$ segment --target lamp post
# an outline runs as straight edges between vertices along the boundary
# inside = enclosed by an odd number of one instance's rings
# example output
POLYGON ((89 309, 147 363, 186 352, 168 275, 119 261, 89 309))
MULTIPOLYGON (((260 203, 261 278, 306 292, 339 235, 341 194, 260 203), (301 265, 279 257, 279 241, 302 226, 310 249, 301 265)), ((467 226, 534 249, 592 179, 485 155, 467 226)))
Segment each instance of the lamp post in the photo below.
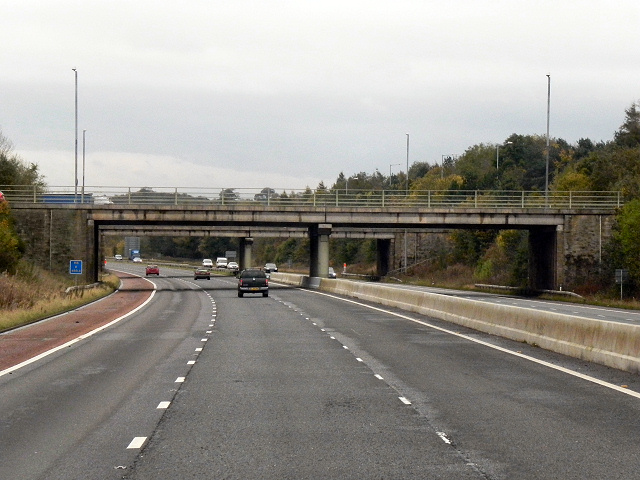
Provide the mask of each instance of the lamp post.
POLYGON ((500 146, 503 146, 513 144, 513 142, 512 141, 508 141, 501 145, 501 144, 496 145, 496 170, 500 169, 499 168, 499 150, 500 146))
POLYGON ((74 203, 77 203, 78 177, 78 74, 76 68, 71 68, 74 72, 75 80, 75 169, 74 180, 75 184, 74 189, 74 203))
POLYGON ((395 164, 390 164, 389 167, 389 177, 391 181, 392 170, 392 166, 397 166, 401 165, 401 163, 397 163, 395 164))
MULTIPOLYGON (((405 190, 405 194, 408 198, 409 182, 409 133, 406 134, 407 139, 407 143, 406 166, 406 173, 405 190)), ((406 275, 407 269, 407 228, 404 231, 404 272, 406 275)))
POLYGON ((549 154, 550 144, 549 131, 550 109, 550 74, 547 74, 548 82, 548 87, 547 110, 547 120, 546 143, 546 148, 545 155, 546 159, 545 178, 545 206, 548 206, 549 170, 549 154))

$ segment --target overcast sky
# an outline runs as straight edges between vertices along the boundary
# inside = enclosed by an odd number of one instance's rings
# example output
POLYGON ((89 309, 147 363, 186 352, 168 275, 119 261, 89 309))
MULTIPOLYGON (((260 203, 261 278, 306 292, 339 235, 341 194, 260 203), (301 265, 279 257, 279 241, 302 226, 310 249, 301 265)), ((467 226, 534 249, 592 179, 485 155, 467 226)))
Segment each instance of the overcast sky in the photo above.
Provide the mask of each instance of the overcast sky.
POLYGON ((501 144, 511 133, 546 135, 547 74, 551 75, 551 136, 574 143, 581 138, 609 141, 624 119, 624 110, 640 97, 640 2, 636 0, 447 0, 231 1, 7 0, 0 16, 0 128, 23 159, 37 164, 50 185, 73 185, 75 164, 74 71, 78 71, 79 179, 82 175, 82 130, 86 130, 86 185, 147 186, 315 188, 322 179, 329 187, 338 176, 378 170, 385 175, 406 170, 407 137, 410 133, 409 162, 440 163, 442 155, 461 154, 475 143, 501 144))

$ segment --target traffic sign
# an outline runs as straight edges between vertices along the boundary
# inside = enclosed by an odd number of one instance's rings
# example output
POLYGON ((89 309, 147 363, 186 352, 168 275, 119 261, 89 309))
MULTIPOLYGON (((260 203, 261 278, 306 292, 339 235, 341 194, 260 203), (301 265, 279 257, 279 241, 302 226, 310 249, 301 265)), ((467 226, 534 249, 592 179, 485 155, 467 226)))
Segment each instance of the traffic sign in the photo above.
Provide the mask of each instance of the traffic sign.
POLYGON ((78 274, 76 275, 82 274, 82 260, 71 260, 70 262, 69 273, 72 274, 78 274))

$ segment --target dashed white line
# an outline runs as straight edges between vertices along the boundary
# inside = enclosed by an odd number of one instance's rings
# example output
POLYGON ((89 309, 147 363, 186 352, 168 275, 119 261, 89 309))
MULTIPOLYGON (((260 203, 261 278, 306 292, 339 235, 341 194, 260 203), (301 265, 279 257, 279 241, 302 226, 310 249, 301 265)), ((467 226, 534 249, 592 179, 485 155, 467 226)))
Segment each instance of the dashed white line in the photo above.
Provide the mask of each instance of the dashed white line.
POLYGON ((175 383, 183 383, 185 381, 185 377, 177 377, 177 380, 176 378, 175 383))
POLYGON ((169 401, 163 401, 158 404, 157 409, 167 409, 170 405, 171 402, 169 401))
POLYGON ((130 443, 127 448, 128 449, 138 449, 142 447, 142 446, 145 442, 147 438, 148 437, 134 437, 134 438, 130 443))
POLYGON ((400 396, 402 397, 398 397, 400 401, 406 405, 411 405, 411 403, 407 398, 400 396))
POLYGON ((197 362, 195 360, 191 360, 187 362, 187 365, 193 365, 197 362))
POLYGON ((200 347, 198 348, 196 348, 195 350, 196 352, 200 352, 204 349, 200 347))
POLYGON ((376 376, 374 377, 380 380, 383 380, 383 377, 381 375, 377 374, 373 375, 376 376))
POLYGON ((439 437, 447 444, 451 444, 452 442, 447 436, 444 432, 436 432, 439 437))

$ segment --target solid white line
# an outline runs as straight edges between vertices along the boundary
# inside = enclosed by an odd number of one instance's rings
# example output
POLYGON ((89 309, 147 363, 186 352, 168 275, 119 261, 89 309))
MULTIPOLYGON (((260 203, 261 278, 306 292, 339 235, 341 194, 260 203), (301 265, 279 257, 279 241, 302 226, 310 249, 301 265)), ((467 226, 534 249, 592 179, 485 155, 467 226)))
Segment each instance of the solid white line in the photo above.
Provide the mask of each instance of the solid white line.
POLYGON ((138 449, 142 447, 142 446, 145 442, 147 438, 148 437, 134 437, 134 438, 128 446, 127 449, 138 449))
POLYGON ((157 288, 155 283, 143 277, 139 277, 148 281, 153 284, 154 288, 147 300, 131 311, 102 326, 95 329, 68 342, 38 355, 7 369, 0 371, 0 377, 7 374, 15 371, 21 368, 37 361, 51 354, 68 347, 101 331, 117 323, 145 307, 152 299, 155 295, 157 288))
POLYGON ((157 409, 167 409, 170 405, 171 402, 169 401, 163 401, 158 404, 157 409))
POLYGON ((409 316, 383 309, 352 300, 339 297, 327 293, 311 290, 301 290, 305 292, 326 296, 339 300, 357 305, 394 316, 405 319, 436 330, 453 335, 484 346, 527 360, 581 379, 640 399, 640 393, 581 373, 517 352, 462 334, 413 318, 409 316))

